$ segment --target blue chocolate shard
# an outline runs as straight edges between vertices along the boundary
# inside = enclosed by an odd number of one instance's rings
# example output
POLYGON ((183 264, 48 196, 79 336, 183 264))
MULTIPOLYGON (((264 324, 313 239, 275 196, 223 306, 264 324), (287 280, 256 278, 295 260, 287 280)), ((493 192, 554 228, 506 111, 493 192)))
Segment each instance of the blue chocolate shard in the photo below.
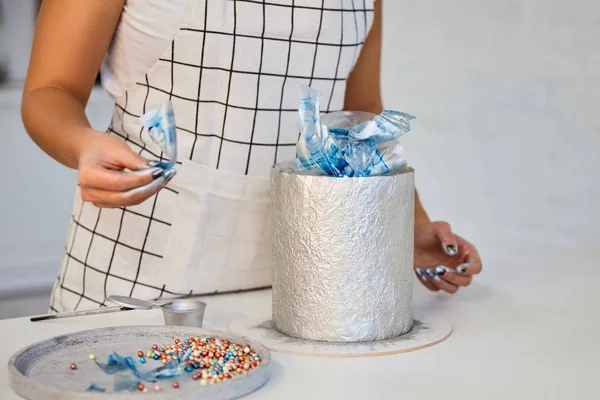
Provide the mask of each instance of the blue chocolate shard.
POLYGON ((100 387, 92 383, 88 388, 86 391, 93 392, 106 392, 106 389, 100 387))

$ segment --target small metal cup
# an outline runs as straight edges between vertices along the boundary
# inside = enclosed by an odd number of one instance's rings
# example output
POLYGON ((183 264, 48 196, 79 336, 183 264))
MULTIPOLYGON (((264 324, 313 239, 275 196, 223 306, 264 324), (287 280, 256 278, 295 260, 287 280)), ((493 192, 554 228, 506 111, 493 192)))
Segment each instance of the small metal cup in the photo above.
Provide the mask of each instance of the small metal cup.
POLYGON ((181 299, 179 300, 174 300, 169 304, 160 307, 163 312, 165 323, 168 326, 202 327, 206 303, 198 300, 190 299, 181 299))

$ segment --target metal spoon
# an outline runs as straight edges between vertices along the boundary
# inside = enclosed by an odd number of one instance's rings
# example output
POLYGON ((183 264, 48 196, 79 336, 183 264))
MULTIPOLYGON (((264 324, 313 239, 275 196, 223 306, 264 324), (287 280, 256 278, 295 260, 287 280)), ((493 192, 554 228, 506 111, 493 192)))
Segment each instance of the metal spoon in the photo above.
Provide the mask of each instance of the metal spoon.
POLYGON ((106 307, 97 309, 77 311, 43 315, 30 318, 30 321, 35 322, 46 320, 93 315, 125 311, 136 310, 150 310, 156 307, 160 307, 161 305, 170 304, 170 302, 151 302, 124 296, 118 296, 109 296, 104 302, 110 302, 117 305, 116 307, 106 307))
POLYGON ((119 306, 128 308, 132 309, 145 310, 149 310, 155 308, 160 308, 160 307, 171 303, 171 301, 147 301, 140 299, 125 296, 115 295, 111 295, 106 298, 106 302, 110 302, 119 306))
POLYGON ((140 299, 123 296, 114 295, 108 297, 106 301, 122 306, 139 309, 143 309, 158 308, 162 310, 166 326, 181 326, 202 327, 206 303, 197 299, 188 298, 184 299, 175 299, 171 301, 145 301, 140 299))

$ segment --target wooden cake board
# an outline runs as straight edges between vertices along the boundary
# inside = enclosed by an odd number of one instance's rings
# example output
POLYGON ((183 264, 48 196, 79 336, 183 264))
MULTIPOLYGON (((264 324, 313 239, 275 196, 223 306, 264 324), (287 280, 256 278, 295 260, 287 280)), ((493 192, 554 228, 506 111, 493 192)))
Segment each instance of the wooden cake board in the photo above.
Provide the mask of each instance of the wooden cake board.
POLYGON ((318 357, 369 357, 391 355, 414 351, 433 346, 443 341, 451 335, 452 327, 448 321, 440 317, 429 317, 418 314, 415 318, 413 328, 405 334, 391 339, 377 341, 353 343, 323 342, 300 339, 291 337, 279 332, 274 329, 270 320, 256 320, 245 318, 240 318, 229 323, 227 329, 238 334, 251 337, 265 345, 270 351, 296 355, 318 357))

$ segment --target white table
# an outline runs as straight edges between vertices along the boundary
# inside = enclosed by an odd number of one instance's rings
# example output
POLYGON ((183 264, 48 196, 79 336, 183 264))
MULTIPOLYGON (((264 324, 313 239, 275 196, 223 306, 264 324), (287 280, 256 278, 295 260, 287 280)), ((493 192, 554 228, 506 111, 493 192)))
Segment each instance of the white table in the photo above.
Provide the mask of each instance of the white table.
MULTIPOLYGON (((512 254, 508 248, 492 257, 488 255, 485 273, 471 287, 455 296, 433 295, 417 288, 415 295, 415 307, 421 311, 445 316, 454 324, 454 331, 450 338, 441 344, 419 351, 392 356, 351 359, 313 358, 273 353, 274 365, 272 378, 264 388, 248 397, 252 399, 357 399, 386 397, 394 400, 443 399, 599 399, 600 340, 595 337, 600 331, 600 313, 597 307, 600 302, 600 265, 594 249, 553 250, 533 251, 529 254, 512 254)), ((138 324, 162 324, 162 314, 154 311, 132 311, 120 313, 33 323, 25 318, 0 321, 0 400, 19 399, 8 386, 7 363, 11 355, 24 346, 59 334, 98 327, 138 324)), ((270 314, 270 291, 207 297, 206 328, 225 329, 226 323, 241 315, 266 319, 270 314)))

